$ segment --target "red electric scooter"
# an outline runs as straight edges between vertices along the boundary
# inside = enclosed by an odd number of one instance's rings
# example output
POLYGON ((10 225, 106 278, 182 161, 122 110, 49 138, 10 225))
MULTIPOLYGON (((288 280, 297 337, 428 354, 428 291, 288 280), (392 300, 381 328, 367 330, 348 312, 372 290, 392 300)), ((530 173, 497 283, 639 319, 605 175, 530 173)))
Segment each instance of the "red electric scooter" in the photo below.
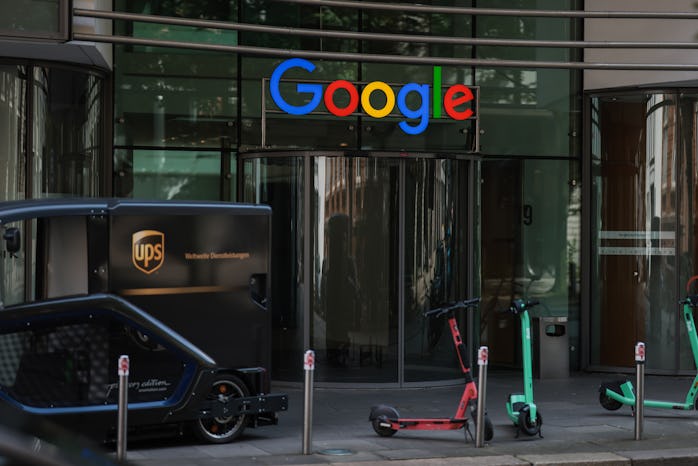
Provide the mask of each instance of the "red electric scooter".
MULTIPOLYGON (((401 418, 395 408, 387 405, 379 405, 372 407, 369 418, 376 433, 381 436, 386 437, 392 436, 399 430, 455 430, 464 428, 466 441, 473 436, 469 429, 468 406, 470 410, 470 416, 475 424, 477 417, 477 401, 478 391, 467 363, 465 346, 462 341, 455 315, 457 309, 476 307, 481 298, 469 299, 428 311, 423 316, 430 318, 447 317, 459 363, 465 379, 465 387, 454 417, 450 418, 401 418)), ((485 413, 484 420, 484 438, 487 442, 493 438, 493 425, 485 413)))

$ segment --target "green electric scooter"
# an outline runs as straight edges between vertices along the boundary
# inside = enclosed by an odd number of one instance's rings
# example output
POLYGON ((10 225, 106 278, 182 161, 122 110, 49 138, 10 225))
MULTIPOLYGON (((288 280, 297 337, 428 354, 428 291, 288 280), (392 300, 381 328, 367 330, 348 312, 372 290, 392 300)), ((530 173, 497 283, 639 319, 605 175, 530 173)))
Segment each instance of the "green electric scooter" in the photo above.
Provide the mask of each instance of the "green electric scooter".
MULTIPOLYGON (((630 380, 620 380, 602 383, 599 389, 599 402, 606 410, 617 410, 624 405, 629 405, 634 409, 636 402, 633 385, 630 380)), ((683 306, 683 318, 686 326, 688 337, 696 366, 698 370, 698 337, 694 323, 693 312, 698 306, 698 295, 690 295, 680 302, 683 306)), ((698 394, 698 372, 689 389, 684 402, 675 402, 644 399, 643 407, 685 410, 698 409, 698 404, 696 398, 698 394)), ((698 275, 689 280, 687 288, 694 279, 698 279, 698 275)))
POLYGON ((533 399, 532 353, 531 346, 531 328, 528 310, 538 304, 538 300, 529 300, 515 299, 507 310, 513 314, 520 316, 521 326, 522 356, 523 366, 524 393, 509 394, 506 404, 506 408, 508 416, 517 428, 516 438, 522 432, 530 436, 538 434, 541 438, 542 417, 533 399))

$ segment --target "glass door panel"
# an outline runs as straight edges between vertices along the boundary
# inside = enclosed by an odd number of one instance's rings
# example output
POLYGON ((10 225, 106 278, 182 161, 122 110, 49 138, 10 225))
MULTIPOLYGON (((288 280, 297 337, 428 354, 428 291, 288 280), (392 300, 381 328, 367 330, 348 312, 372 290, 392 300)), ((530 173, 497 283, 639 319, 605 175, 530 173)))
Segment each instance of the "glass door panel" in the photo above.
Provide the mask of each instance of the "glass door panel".
MULTIPOLYGON (((698 204, 698 94, 685 92, 680 95, 678 109, 678 131, 679 139, 678 146, 679 154, 677 158, 678 210, 677 220, 678 224, 677 250, 678 264, 677 268, 679 299, 687 293, 693 294, 698 293, 698 286, 694 283, 687 291, 687 285, 692 276, 698 275, 698 215, 696 211, 698 204)), ((695 364, 688 339, 686 327, 679 318, 678 328, 679 342, 679 369, 691 372, 695 371, 695 364)), ((677 315, 680 307, 676 307, 677 315)))
MULTIPOLYGON (((404 323, 405 368, 404 373, 405 382, 440 380, 460 377, 460 370, 456 362, 452 338, 445 319, 424 319, 423 312, 449 301, 467 299, 468 269, 467 265, 469 235, 467 222, 469 205, 467 194, 467 168, 470 161, 424 159, 406 160, 405 205, 405 300, 404 323)), ((461 326, 461 334, 470 351, 471 333, 467 328, 468 316, 462 310, 457 317, 461 326)))
MULTIPOLYGON (((26 68, 19 66, 0 66, 0 181, 0 201, 11 201, 24 199, 26 190, 25 181, 25 165, 26 155, 24 142, 26 135, 26 68)), ((0 244, 0 308, 13 304, 19 303, 24 300, 24 250, 20 251, 16 254, 7 253, 3 240, 0 244)), ((21 221, 4 227, 18 228, 23 240, 25 232, 21 221)), ((0 228, 0 237, 5 232, 5 228, 0 228)))
POLYGON ((303 353, 305 349, 303 337, 303 256, 303 234, 304 214, 302 193, 304 176, 303 157, 250 158, 243 161, 243 202, 267 204, 272 207, 271 301, 272 305, 272 374, 275 379, 284 380, 301 380, 303 353))
POLYGON ((677 140, 676 107, 673 94, 648 94, 607 98, 592 99, 592 191, 591 350, 590 361, 592 365, 628 367, 633 365, 632 350, 637 341, 647 343, 647 368, 668 371, 676 371, 677 302, 676 237, 676 144, 677 140))
POLYGON ((102 150, 102 79, 92 75, 50 68, 34 68, 33 135, 33 197, 50 197, 97 196, 100 184, 99 155, 102 150))
POLYGON ((313 237, 311 246, 313 290, 311 301, 311 346, 316 350, 318 369, 316 376, 321 381, 369 383, 398 382, 398 321, 399 311, 398 296, 399 232, 398 207, 399 160, 379 158, 316 157, 313 187, 312 209, 313 237))
MULTIPOLYGON (((272 230, 272 295, 274 319, 273 374, 276 379, 294 381, 302 379, 302 353, 309 347, 316 352, 316 377, 320 383, 394 384, 454 379, 460 377, 450 334, 444 321, 426 322, 421 313, 444 302, 468 297, 472 270, 478 270, 469 260, 471 235, 468 222, 473 218, 468 193, 468 178, 471 161, 377 157, 351 157, 325 153, 296 155, 279 153, 272 156, 243 155, 243 201, 270 205, 273 211, 272 230)), ((480 324, 478 315, 459 315, 462 337, 470 346, 473 326, 480 324)))

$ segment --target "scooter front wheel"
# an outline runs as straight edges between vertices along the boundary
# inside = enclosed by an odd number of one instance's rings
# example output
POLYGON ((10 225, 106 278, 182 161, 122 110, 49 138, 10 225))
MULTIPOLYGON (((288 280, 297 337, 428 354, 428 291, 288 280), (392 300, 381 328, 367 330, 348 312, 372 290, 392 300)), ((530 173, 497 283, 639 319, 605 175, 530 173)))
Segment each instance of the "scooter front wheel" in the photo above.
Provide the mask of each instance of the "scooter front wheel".
POLYGON ((399 419, 399 414, 395 408, 385 405, 379 405, 371 408, 371 412, 369 416, 369 419, 374 430, 380 437, 391 437, 398 431, 392 428, 389 419, 399 419))
POLYGON ((599 401, 602 407, 610 411, 614 411, 619 409, 622 407, 622 403, 610 397, 604 392, 599 392, 599 401))
POLYGON ((519 411, 518 424, 521 431, 530 436, 532 436, 540 433, 540 431, 542 424, 542 417, 538 411, 536 414, 536 418, 535 423, 531 422, 529 414, 530 410, 528 406, 526 406, 519 411))
POLYGON ((617 400, 608 396, 608 392, 613 392, 622 396, 623 392, 622 386, 629 382, 623 379, 614 381, 602 383, 599 388, 599 401, 602 407, 607 410, 614 411, 620 409, 623 404, 617 400))

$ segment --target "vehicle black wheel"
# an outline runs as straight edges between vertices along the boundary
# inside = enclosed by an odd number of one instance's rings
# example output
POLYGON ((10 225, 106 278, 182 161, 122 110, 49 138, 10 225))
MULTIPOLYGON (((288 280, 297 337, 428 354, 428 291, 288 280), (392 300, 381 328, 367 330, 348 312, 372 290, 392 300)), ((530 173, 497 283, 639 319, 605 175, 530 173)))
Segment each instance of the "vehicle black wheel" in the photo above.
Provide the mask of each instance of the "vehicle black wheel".
POLYGON ((605 391, 601 391, 599 394, 599 401, 602 407, 610 411, 614 411, 619 409, 622 407, 622 403, 606 395, 605 391))
POLYGON ((529 414, 530 410, 529 406, 525 406, 519 411, 518 424, 521 431, 530 436, 535 435, 539 433, 542 425, 542 417, 538 411, 536 414, 536 419, 535 423, 531 423, 529 414))
MULTIPOLYGON (((204 418, 194 421, 194 431, 197 437, 206 442, 217 444, 227 443, 239 437, 243 432, 248 422, 248 415, 243 414, 234 416, 208 418, 204 418)), ((231 398, 245 397, 249 395, 248 387, 237 377, 232 375, 225 375, 213 383, 207 399, 214 400, 226 401, 231 398)))
POLYGON ((484 439, 485 441, 489 441, 493 438, 494 430, 493 425, 490 419, 486 414, 484 419, 485 423, 484 430, 484 439))
MULTIPOLYGON (((490 441, 493 437, 494 433, 494 429, 493 424, 487 414, 485 412, 484 419, 484 441, 490 441)), ((473 423, 477 433, 477 409, 471 409, 471 414, 473 423)), ((467 440, 467 433, 466 431, 466 442, 467 440)))

